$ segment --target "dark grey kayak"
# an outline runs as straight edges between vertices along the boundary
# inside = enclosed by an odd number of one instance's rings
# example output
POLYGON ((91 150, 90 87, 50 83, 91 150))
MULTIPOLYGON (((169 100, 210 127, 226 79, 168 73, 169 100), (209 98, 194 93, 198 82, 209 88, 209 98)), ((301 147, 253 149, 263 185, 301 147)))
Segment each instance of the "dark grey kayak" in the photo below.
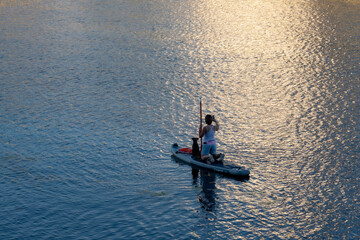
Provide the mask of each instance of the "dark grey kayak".
POLYGON ((171 148, 172 153, 175 158, 184 162, 188 164, 197 166, 198 167, 203 168, 227 175, 245 177, 249 176, 250 172, 249 170, 244 168, 245 167, 239 167, 231 165, 224 164, 223 162, 217 162, 210 164, 205 163, 201 161, 201 159, 194 157, 193 158, 191 154, 180 152, 179 149, 180 149, 177 143, 174 143, 171 148))

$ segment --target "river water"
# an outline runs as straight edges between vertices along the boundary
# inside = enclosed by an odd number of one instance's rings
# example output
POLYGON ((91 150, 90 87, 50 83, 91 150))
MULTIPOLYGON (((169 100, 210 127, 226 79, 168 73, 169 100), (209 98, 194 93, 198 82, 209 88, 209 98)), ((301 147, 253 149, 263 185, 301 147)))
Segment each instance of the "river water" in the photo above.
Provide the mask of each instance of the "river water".
POLYGON ((360 122, 360 2, 356 0, 228 0, 171 0, 165 1, 103 0, 0 0, 0 239, 328 239, 360 239, 360 122), (228 162, 248 167, 251 172, 250 179, 242 181, 203 171, 193 176, 191 167, 171 159, 170 146, 175 142, 182 146, 190 146, 192 137, 196 136, 199 122, 199 97, 203 101, 203 112, 216 115, 221 128, 217 135, 219 151, 224 152, 228 162))

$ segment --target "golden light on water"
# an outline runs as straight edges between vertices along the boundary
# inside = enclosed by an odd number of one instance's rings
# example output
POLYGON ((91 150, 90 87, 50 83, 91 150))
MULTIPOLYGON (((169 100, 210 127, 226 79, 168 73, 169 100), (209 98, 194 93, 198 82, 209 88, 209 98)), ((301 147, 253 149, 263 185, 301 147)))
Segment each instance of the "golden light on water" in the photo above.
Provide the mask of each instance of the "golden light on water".
MULTIPOLYGON (((193 52, 193 58, 197 59, 195 66, 202 74, 201 90, 207 111, 217 115, 223 126, 218 135, 221 147, 228 155, 230 160, 237 161, 249 167, 261 166, 262 175, 271 181, 271 185, 257 179, 257 172, 253 171, 252 185, 248 185, 249 196, 235 196, 229 193, 222 193, 221 197, 230 202, 239 201, 244 197, 249 197, 265 207, 277 207, 288 200, 285 199, 272 199, 270 193, 286 187, 282 184, 292 182, 295 186, 300 178, 300 169, 306 169, 308 164, 301 159, 310 151, 315 151, 326 144, 321 140, 326 137, 328 129, 323 127, 328 118, 324 113, 328 99, 334 97, 331 88, 327 88, 328 80, 324 76, 331 73, 323 73, 335 66, 336 61, 329 52, 328 44, 333 37, 334 31, 331 24, 322 11, 321 7, 310 1, 248 1, 245 5, 235 1, 205 1, 195 6, 192 25, 197 31, 190 32, 189 38, 197 40, 197 51, 193 52), (281 175, 287 179, 282 182, 281 175)), ((307 217, 303 216, 298 221, 306 221, 307 217)))
POLYGON ((196 6, 194 26, 200 29, 192 34, 202 33, 201 37, 190 36, 195 39, 200 39, 198 50, 193 57, 200 58, 197 68, 205 72, 202 93, 207 94, 212 93, 214 98, 209 97, 209 110, 215 113, 224 114, 223 118, 232 120, 228 122, 234 124, 229 132, 224 132, 227 144, 229 144, 228 134, 233 135, 233 144, 243 140, 238 134, 232 134, 240 128, 244 136, 254 131, 260 131, 258 135, 270 139, 261 141, 262 145, 271 146, 275 144, 273 134, 262 134, 277 129, 276 138, 280 134, 279 129, 283 130, 283 135, 295 134, 295 130, 288 127, 290 119, 294 119, 309 108, 308 97, 298 95, 300 89, 310 88, 308 78, 313 73, 310 69, 317 64, 316 59, 321 59, 321 52, 313 52, 313 48, 317 49, 322 37, 318 31, 318 21, 312 17, 315 13, 310 2, 302 2, 274 1, 263 2, 253 1, 243 5, 233 1, 206 1, 196 6))

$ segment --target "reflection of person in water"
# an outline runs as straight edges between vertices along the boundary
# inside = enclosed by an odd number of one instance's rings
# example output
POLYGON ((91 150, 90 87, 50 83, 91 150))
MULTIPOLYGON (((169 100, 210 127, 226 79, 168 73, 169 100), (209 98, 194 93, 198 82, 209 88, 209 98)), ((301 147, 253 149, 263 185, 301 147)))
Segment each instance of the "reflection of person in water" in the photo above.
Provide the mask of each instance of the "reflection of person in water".
MULTIPOLYGON (((207 170, 200 170, 200 178, 201 182, 200 183, 202 186, 202 191, 199 193, 198 198, 202 208, 203 208, 207 211, 211 211, 214 209, 215 205, 215 183, 216 177, 215 173, 206 171, 207 170)), ((197 170, 193 169, 193 183, 196 183, 197 178, 199 170, 197 170)))

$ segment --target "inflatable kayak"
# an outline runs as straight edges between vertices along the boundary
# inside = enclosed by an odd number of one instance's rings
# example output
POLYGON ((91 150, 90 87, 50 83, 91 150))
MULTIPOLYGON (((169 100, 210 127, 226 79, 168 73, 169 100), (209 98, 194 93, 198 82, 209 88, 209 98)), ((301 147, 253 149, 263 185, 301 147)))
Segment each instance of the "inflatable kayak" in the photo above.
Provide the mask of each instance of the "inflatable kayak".
POLYGON ((190 151, 186 151, 188 150, 188 148, 184 148, 180 149, 177 143, 174 143, 171 148, 171 151, 174 157, 179 160, 188 164, 220 173, 227 175, 242 177, 248 177, 250 173, 250 171, 249 170, 244 168, 245 167, 239 167, 231 165, 228 165, 222 162, 216 162, 209 164, 204 162, 200 159, 196 157, 193 157, 190 151))

